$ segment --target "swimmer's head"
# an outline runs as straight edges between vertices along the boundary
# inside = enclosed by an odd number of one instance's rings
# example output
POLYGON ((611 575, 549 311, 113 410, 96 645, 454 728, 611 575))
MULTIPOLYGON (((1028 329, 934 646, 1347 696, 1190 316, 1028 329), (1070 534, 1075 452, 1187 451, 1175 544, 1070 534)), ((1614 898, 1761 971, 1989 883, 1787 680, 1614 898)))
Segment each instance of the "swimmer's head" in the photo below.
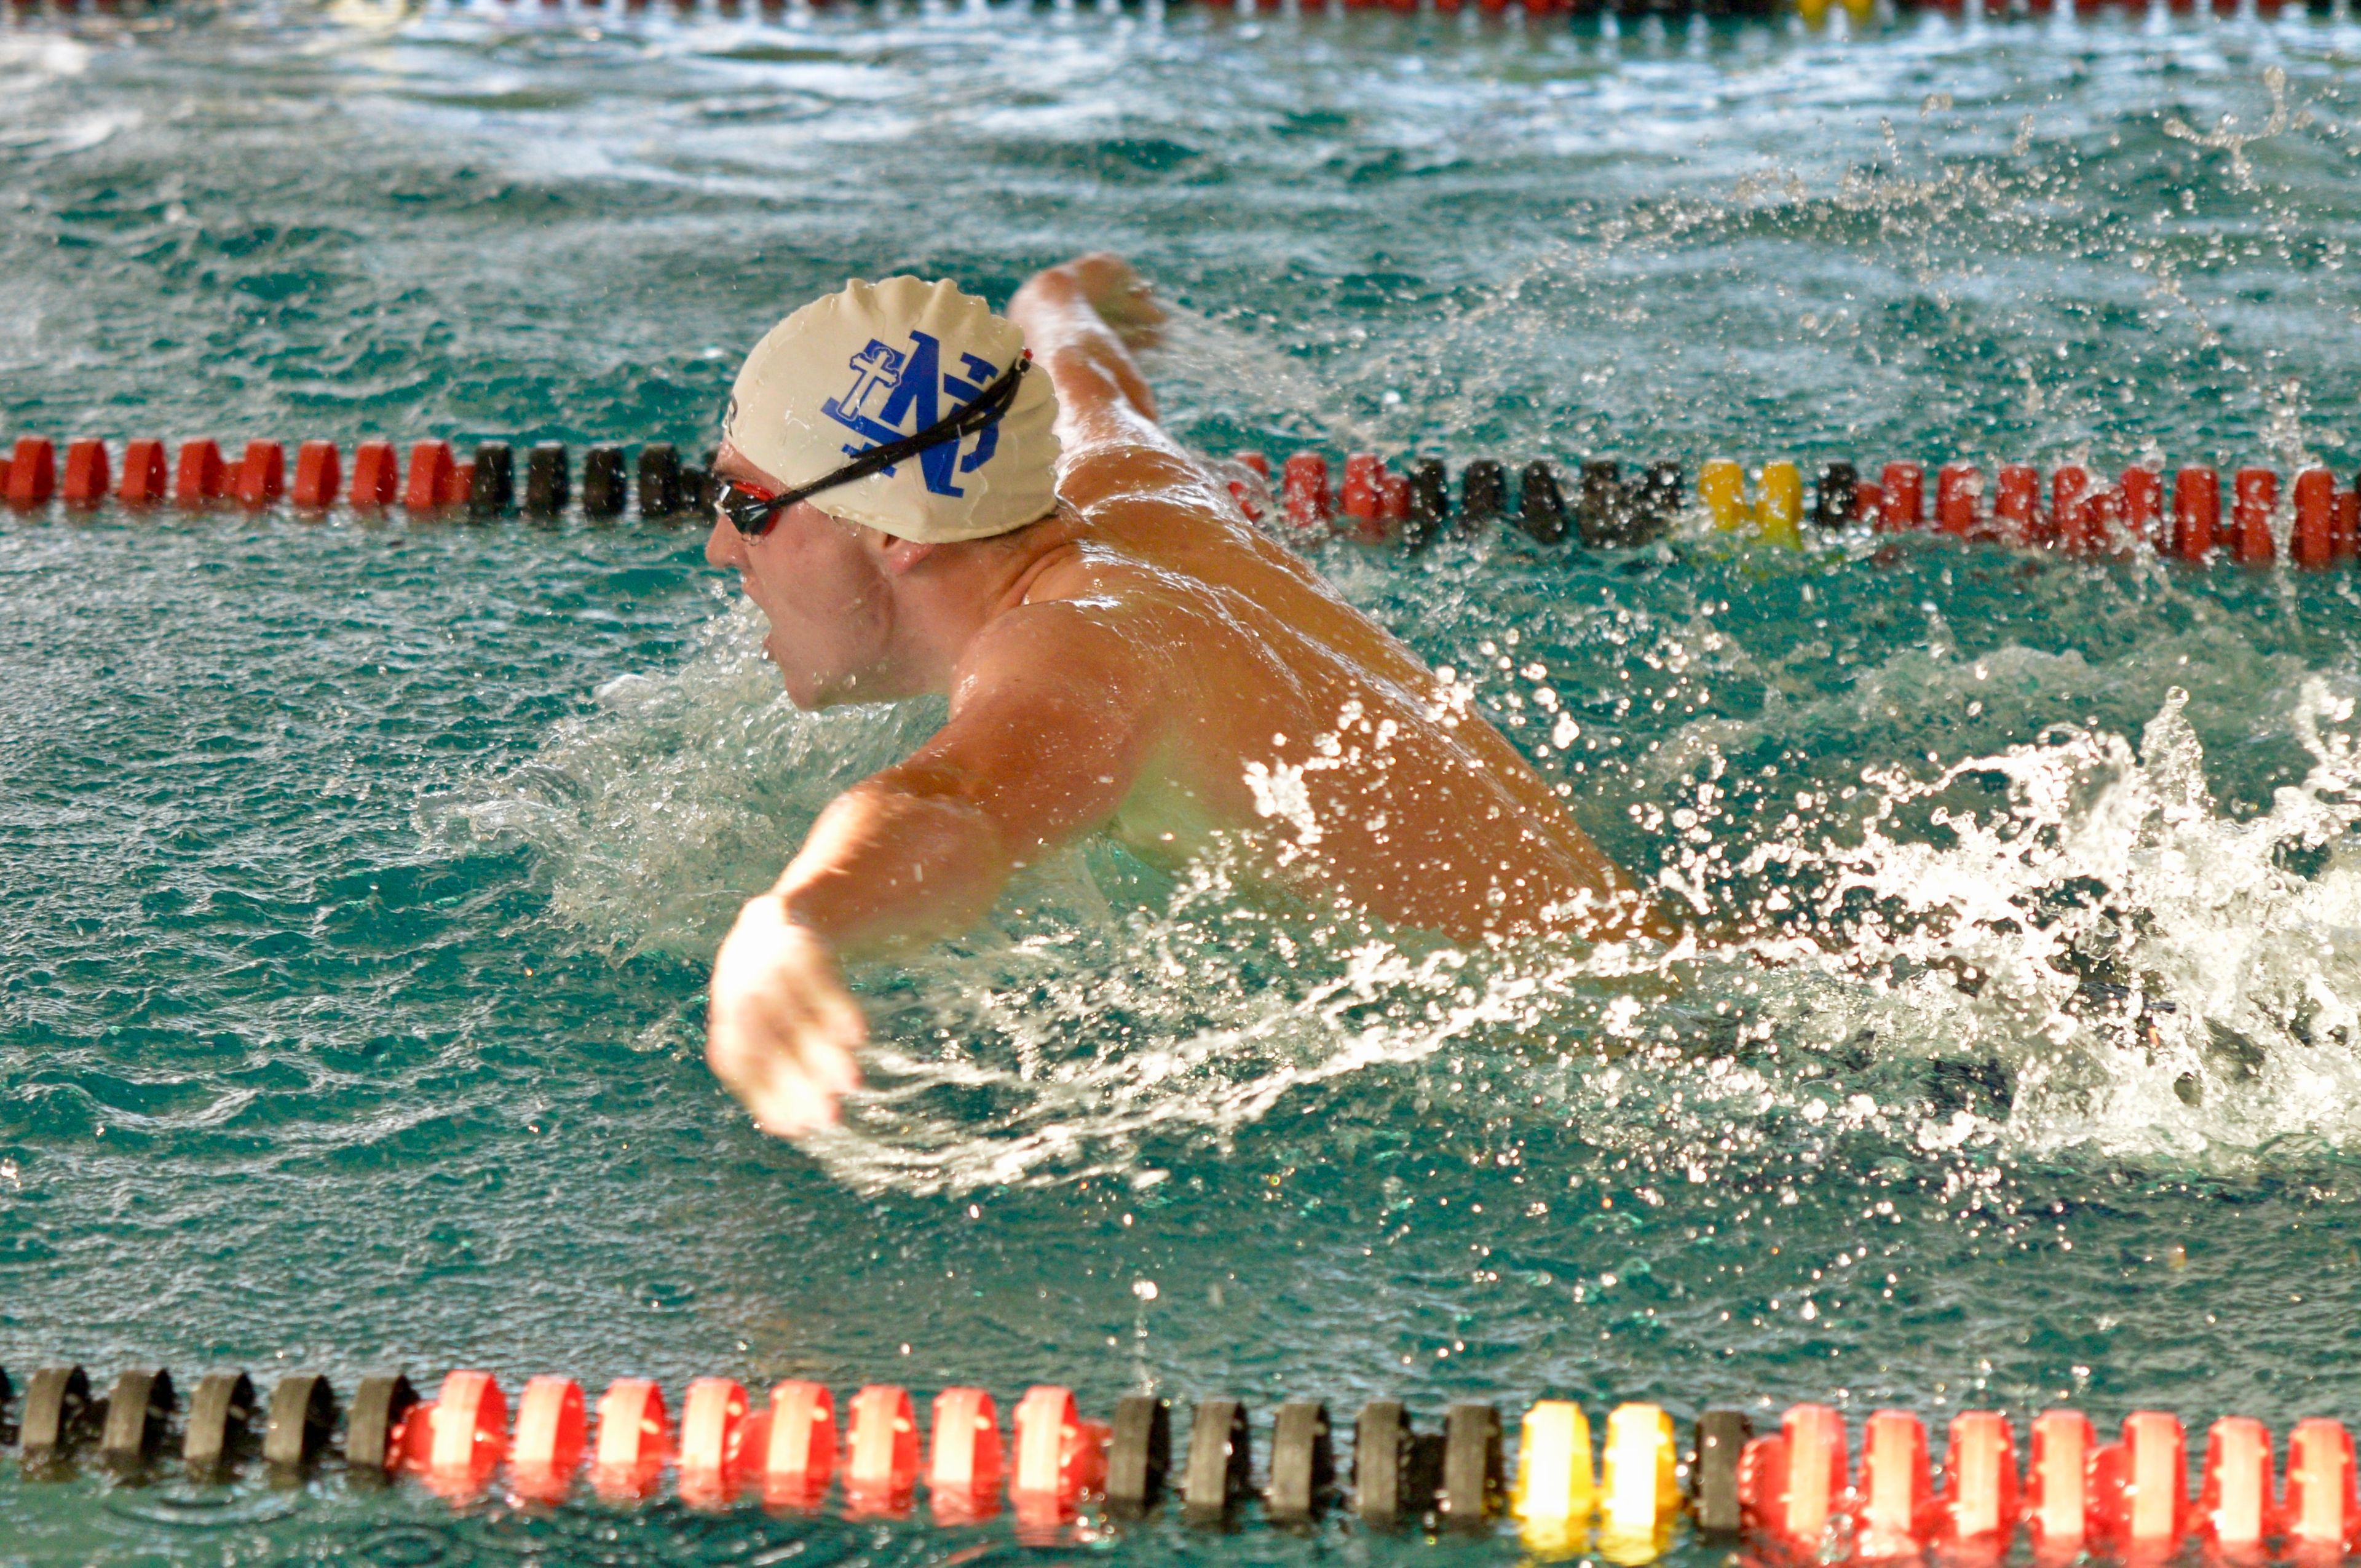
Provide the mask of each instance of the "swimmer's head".
POLYGON ((835 477, 866 452, 917 434, 996 390, 995 405, 1014 389, 1004 412, 883 471, 864 474, 813 493, 811 503, 835 517, 906 540, 938 544, 990 537, 1027 526, 1052 513, 1056 504, 1056 400, 1046 373, 1020 371, 1025 348, 1020 329, 950 283, 901 275, 873 284, 858 280, 798 310, 772 329, 751 352, 737 378, 723 434, 731 448, 786 491, 798 491, 835 477))
POLYGON ((1004 576, 1007 555, 1038 536, 1018 532, 1056 513, 1056 400, 1044 368, 1026 366, 1021 330, 951 284, 905 277, 851 285, 794 313, 765 336, 741 370, 716 466, 730 509, 711 527, 706 554, 714 566, 734 569, 770 624, 763 646, 798 707, 898 698, 945 688, 944 650, 957 645, 983 591, 1004 576), (894 463, 891 474, 862 472, 862 457, 947 421, 955 422, 955 436, 894 463))

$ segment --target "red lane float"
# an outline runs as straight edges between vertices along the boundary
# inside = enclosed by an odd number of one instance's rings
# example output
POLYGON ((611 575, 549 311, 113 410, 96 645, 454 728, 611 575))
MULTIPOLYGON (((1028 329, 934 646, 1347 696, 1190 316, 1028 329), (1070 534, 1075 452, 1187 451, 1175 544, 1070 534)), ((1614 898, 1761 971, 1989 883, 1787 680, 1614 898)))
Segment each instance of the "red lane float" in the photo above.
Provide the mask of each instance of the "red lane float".
POLYGON ((330 441, 313 440, 302 443, 298 452, 295 477, 289 499, 296 508, 312 510, 325 510, 335 504, 341 484, 341 461, 338 446, 330 441))
POLYGON ((729 1378, 705 1377, 690 1383, 682 1405, 678 1453, 679 1485, 683 1498, 693 1506, 725 1506, 734 1500, 744 1475, 745 1445, 750 1434, 751 1401, 743 1386, 729 1378))
POLYGON ((1840 1414, 1825 1406, 1805 1405, 1791 1409, 1782 1424, 1788 1444, 1789 1468, 1785 1534, 1794 1541, 1817 1541, 1841 1504, 1848 1482, 1848 1448, 1845 1424, 1840 1414))
POLYGON ((1329 524, 1331 517, 1326 458, 1316 454, 1298 453, 1287 457, 1282 471, 1282 498, 1285 519, 1290 526, 1300 529, 1323 529, 1329 524))
POLYGON ((2219 476, 2213 468, 2199 466, 2182 467, 2175 477, 2173 501, 2174 525, 2172 553, 2181 560, 2201 563, 2215 549, 2221 519, 2219 476))
POLYGON ((932 1404, 933 1420, 927 1461, 927 1482, 935 1516, 942 1522, 972 1522, 997 1513, 999 1487, 1004 1468, 1004 1453, 996 1407, 989 1392, 978 1388, 954 1387, 939 1391, 932 1404))
POLYGON ((141 438, 126 443, 123 471, 115 497, 120 504, 132 507, 148 507, 165 499, 169 492, 169 472, 164 443, 159 440, 141 438))
POLYGON ((2332 532, 2332 561, 2337 563, 2353 563, 2361 553, 2361 478, 2356 478, 2356 488, 2339 492, 2332 532))
POLYGON ((198 510, 211 505, 224 495, 225 469, 217 443, 210 439, 184 442, 179 449, 172 495, 173 505, 183 510, 198 510))
POLYGON ((587 1452, 588 1424, 585 1394, 577 1381, 560 1376, 543 1376, 531 1378, 520 1398, 510 1454, 511 1488, 523 1499, 554 1504, 566 1498, 587 1452))
POLYGON ((1996 475, 1993 510, 1994 526, 2000 538, 2008 544, 2022 546, 2033 543, 2037 535, 2040 482, 2038 470, 2028 464, 2002 465, 1996 475))
POLYGON ((2093 1471, 2099 1476, 2093 1506, 2105 1520, 2103 1534, 2130 1556, 2146 1560, 2170 1553, 2188 1531, 2190 1503, 2186 1483, 2186 1438, 2179 1418, 2165 1412, 2137 1411, 2125 1418, 2120 1442, 2101 1451, 2093 1471))
POLYGON ((1409 487, 1407 477, 1389 473, 1381 456, 1365 452, 1348 455, 1344 482, 1338 497, 1338 511, 1353 522, 1353 535, 1363 543, 1382 543, 1393 537, 1408 516, 1409 487))
POLYGON ((490 1373, 462 1369, 446 1374, 434 1401, 413 1406, 404 1418, 397 1436, 388 1445, 389 1464, 421 1475, 436 1490, 457 1496, 471 1496, 480 1491, 507 1455, 508 1411, 505 1398, 490 1373))
POLYGON ((2275 559, 2277 550, 2271 525, 2278 499, 2278 476, 2272 471, 2260 468, 2242 468, 2235 475, 2232 538, 2235 558, 2242 564, 2265 565, 2275 559))
POLYGON ((1958 462, 1944 465, 1938 473, 1937 509, 1937 527, 1942 532, 1960 537, 1970 537, 1980 532, 1979 501, 1982 490, 1982 471, 1971 463, 1958 462))
POLYGON ((105 500, 110 485, 109 459, 104 442, 93 440, 72 441, 68 447, 60 498, 68 508, 85 509, 96 508, 105 500))
POLYGON ((2051 504, 2037 543, 2058 543, 2067 536, 2083 498, 2090 488, 2091 477, 2086 467, 2076 464, 2066 464, 2056 469, 2051 477, 2051 504))
POLYGON ((1248 484, 1240 480, 1229 480, 1228 488, 1234 501, 1250 523, 1259 523, 1264 514, 1261 507, 1248 484))
POLYGON ((404 509, 412 512, 433 511, 447 504, 453 488, 456 465, 450 442, 435 440, 419 442, 412 447, 401 499, 404 509))
POLYGON ((16 441, 6 469, 6 500, 12 508, 28 510, 47 504, 54 491, 56 474, 54 446, 47 438, 24 437, 16 441))
MULTIPOLYGON (((1264 511, 1252 488, 1242 480, 1230 480, 1228 487, 1234 499, 1250 522, 1260 522, 1264 511)), ((1268 492, 1270 477, 1269 465, 1267 456, 1259 452, 1245 452, 1236 455, 1236 461, 1260 478, 1264 493, 1268 492)))
POLYGON ((593 1464, 593 1485, 603 1497, 629 1500, 652 1495, 671 1455, 669 1418, 659 1386, 648 1379, 622 1378, 611 1383, 599 1401, 593 1464))
POLYGON ((1914 1413, 1883 1409, 1870 1416, 1865 1425, 1856 1487, 1859 1555, 1867 1561, 1915 1556, 1928 1534, 1931 1492, 1927 1440, 1924 1422, 1914 1413))
POLYGON ((837 1465, 838 1444, 832 1393, 822 1385, 793 1379, 777 1384, 772 1391, 769 1409, 761 1419, 760 1432, 748 1440, 761 1455, 761 1475, 766 1504, 780 1507, 815 1507, 830 1484, 837 1465))
POLYGON ((1789 1446, 1784 1434, 1767 1434, 1749 1439, 1741 1449, 1738 1468, 1737 1487, 1742 1532, 1751 1536, 1776 1538, 1784 1529, 1789 1446))
POLYGON ((2042 1411, 2032 1422, 2030 1465, 2026 1479, 2025 1516, 2036 1557, 2043 1562, 2070 1560, 2081 1554, 2091 1530, 2091 1461, 2096 1448, 2094 1428, 2085 1414, 2069 1409, 2042 1411))
POLYGON ((2290 1555, 2300 1562, 2328 1564, 2361 1550, 2361 1496, 2356 1496, 2355 1442, 2349 1431, 2337 1421, 2315 1418, 2300 1421, 2290 1435, 2282 1521, 2290 1555))
POLYGON ((1806 1404, 1789 1408, 1778 1436, 1752 1439, 1741 1453, 1740 1484, 1741 1513, 1754 1531, 1803 1553, 1816 1552, 1831 1517, 1838 1511, 1847 1489, 1847 1434, 1841 1416, 1828 1407, 1806 1404))
POLYGON ((1924 508, 1924 471, 1920 464, 1894 461, 1884 466, 1877 490, 1877 528, 1883 532, 1914 531, 1922 525, 1924 508))
POLYGON ((283 446, 275 441, 250 441, 237 467, 231 488, 239 505, 250 510, 260 510, 274 504, 284 491, 285 464, 283 446))
POLYGON ((1379 514, 1379 481, 1386 469, 1382 460, 1376 453, 1358 452, 1347 455, 1344 477, 1337 499, 1337 510, 1345 517, 1363 525, 1376 521, 1379 514))
POLYGON ((2005 1551, 2019 1519, 2019 1478, 2013 1431, 2005 1416, 1993 1411, 1966 1411, 1955 1417, 1950 1424, 1946 1465, 1946 1498, 1939 1522, 1941 1535, 1956 1555, 1971 1553, 1995 1560, 2005 1551))
POLYGON ((2295 518, 2289 554, 2299 567, 2310 570, 2326 570, 2334 559, 2334 535, 2338 501, 2334 476, 2327 469, 2314 467, 2298 474, 2294 487, 2295 518))
POLYGON ((2053 548, 2065 554, 2081 556, 2098 554, 2100 550, 2099 519, 2095 508, 2097 493, 2085 491, 2066 501, 2056 520, 2050 542, 2053 548))
POLYGON ((1109 1427, 1082 1419, 1073 1393, 1064 1387, 1042 1385, 1030 1387, 1015 1409, 1016 1455, 1008 1486, 1021 1526, 1029 1530, 1054 1528, 1074 1518, 1084 1497, 1105 1490, 1109 1427))
POLYGON ((2111 488, 2087 492, 2075 506, 2071 521, 2060 535, 2059 544, 2065 554, 2088 556, 2112 553, 2124 543, 2124 503, 2120 491, 2111 488))
POLYGON ((907 1511, 919 1471, 918 1440, 910 1398, 905 1389, 889 1386, 868 1386, 856 1393, 849 1413, 844 1475, 846 1499, 853 1513, 897 1516, 907 1511))
POLYGON ((1881 485, 1869 480, 1856 480, 1854 491, 1852 518, 1856 521, 1870 521, 1875 530, 1883 531, 1883 491, 1881 485))
POLYGON ((390 442, 362 442, 356 450, 349 503, 357 509, 380 509, 391 506, 400 492, 399 459, 390 442))
POLYGON ((2196 1515, 2198 1535, 2213 1551, 2232 1556, 2259 1552, 2268 1538, 2278 1533, 2271 1439, 2263 1423, 2252 1418, 2234 1417, 2217 1420, 2210 1430, 2196 1515))
POLYGON ((2124 470, 2120 482, 2125 525, 2134 543, 2158 544, 2163 512, 2163 488, 2161 476, 2154 469, 2135 466, 2124 470))

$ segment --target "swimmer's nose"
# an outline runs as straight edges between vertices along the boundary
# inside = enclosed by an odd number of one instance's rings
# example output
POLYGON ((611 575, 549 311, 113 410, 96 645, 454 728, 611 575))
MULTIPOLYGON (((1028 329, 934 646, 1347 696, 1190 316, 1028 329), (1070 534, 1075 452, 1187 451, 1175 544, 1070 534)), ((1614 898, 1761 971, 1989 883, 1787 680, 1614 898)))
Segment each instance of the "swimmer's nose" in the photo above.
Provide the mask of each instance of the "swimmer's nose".
POLYGON ((705 556, 710 565, 719 568, 725 568, 739 563, 741 557, 742 537, 737 529, 717 514, 713 520, 705 548, 705 556))

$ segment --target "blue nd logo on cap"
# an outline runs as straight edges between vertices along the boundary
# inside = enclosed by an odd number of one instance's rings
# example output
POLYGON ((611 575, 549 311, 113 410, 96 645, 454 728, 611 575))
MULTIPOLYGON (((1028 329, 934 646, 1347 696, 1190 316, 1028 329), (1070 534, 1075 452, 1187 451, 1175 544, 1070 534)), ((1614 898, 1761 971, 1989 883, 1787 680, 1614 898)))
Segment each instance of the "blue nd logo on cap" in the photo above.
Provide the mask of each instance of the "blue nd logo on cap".
MULTIPOLYGON (((906 352, 874 338, 848 363, 854 378, 843 396, 824 401, 821 411, 865 439, 865 444, 847 443, 842 449, 849 457, 917 433, 946 417, 939 399, 950 397, 951 413, 977 399, 1000 374, 999 367, 977 355, 963 353, 959 356, 968 375, 965 378, 941 370, 941 345, 934 336, 913 330, 906 352)), ((917 455, 927 489, 936 494, 956 498, 965 493, 954 481, 954 473, 973 473, 991 460, 996 449, 999 427, 997 421, 983 427, 962 456, 956 443, 946 442, 917 455)))

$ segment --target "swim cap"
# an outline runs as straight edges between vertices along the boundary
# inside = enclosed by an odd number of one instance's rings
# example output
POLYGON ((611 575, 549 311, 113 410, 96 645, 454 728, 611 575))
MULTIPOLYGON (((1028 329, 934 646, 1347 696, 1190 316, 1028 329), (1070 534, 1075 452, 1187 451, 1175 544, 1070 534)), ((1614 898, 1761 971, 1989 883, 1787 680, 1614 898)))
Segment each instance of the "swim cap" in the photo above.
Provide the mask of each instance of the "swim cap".
MULTIPOLYGON (((873 284, 858 280, 795 312, 769 332, 752 351, 737 377, 724 433, 737 450, 787 488, 811 484, 869 449, 914 434, 972 402, 1024 355, 1022 330, 952 284, 900 275, 873 284)), ((915 542, 947 543, 1000 534, 1043 519, 1056 507, 1057 402, 1048 377, 1038 367, 1021 378, 1008 411, 975 433, 938 445, 881 472, 830 489, 813 502, 831 514, 915 542)))

